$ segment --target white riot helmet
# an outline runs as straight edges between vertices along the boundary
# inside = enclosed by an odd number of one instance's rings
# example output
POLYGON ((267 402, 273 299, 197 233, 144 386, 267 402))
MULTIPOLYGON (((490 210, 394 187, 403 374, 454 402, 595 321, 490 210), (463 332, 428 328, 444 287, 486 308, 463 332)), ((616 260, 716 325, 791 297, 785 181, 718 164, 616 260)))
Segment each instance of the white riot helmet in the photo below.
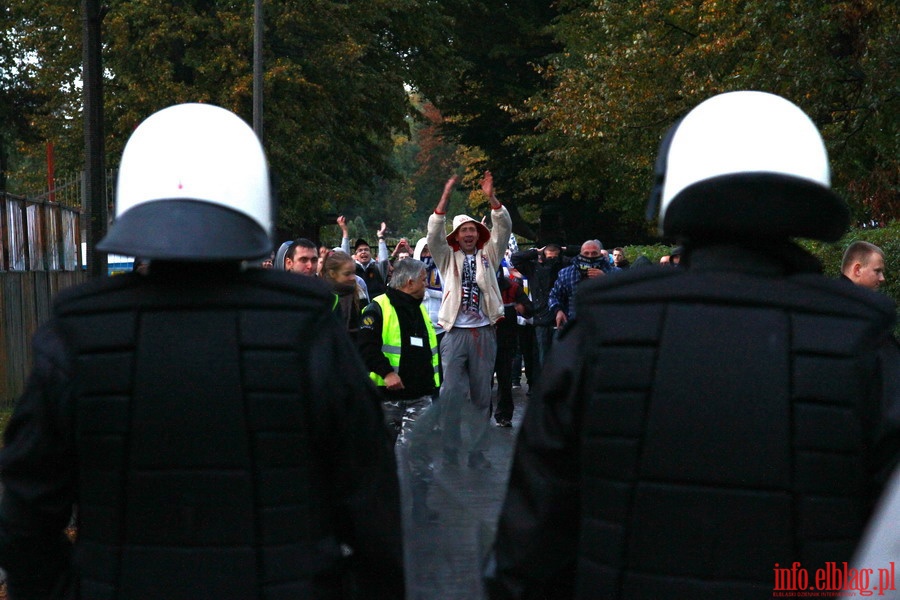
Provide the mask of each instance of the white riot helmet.
POLYGON ((216 106, 200 104, 180 104, 159 111, 142 122, 132 134, 123 152, 119 170, 116 200, 116 220, 97 248, 102 251, 155 259, 192 260, 239 260, 260 258, 270 253, 271 203, 267 165, 263 150, 253 130, 234 113, 216 106))
POLYGON ((656 180, 647 215, 658 206, 661 233, 666 236, 699 239, 732 239, 738 237, 779 238, 795 236, 834 241, 842 236, 849 222, 849 211, 844 201, 831 191, 827 152, 817 128, 802 110, 784 98, 764 92, 742 91, 718 95, 699 104, 669 131, 661 146, 656 166, 656 180))

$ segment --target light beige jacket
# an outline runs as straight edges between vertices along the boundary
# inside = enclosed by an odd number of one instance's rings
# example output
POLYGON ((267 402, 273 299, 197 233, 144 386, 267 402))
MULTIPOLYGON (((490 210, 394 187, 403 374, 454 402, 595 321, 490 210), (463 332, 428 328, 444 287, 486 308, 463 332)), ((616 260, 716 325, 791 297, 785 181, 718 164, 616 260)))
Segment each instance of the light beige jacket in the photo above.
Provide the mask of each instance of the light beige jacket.
MULTIPOLYGON (((476 281, 481 291, 481 309, 494 325, 504 314, 502 301, 496 274, 509 242, 511 231, 511 218, 505 207, 501 207, 491 211, 491 239, 480 249, 476 250, 476 281)), ((451 249, 446 239, 446 216, 434 213, 429 218, 427 232, 427 240, 430 252, 441 274, 443 289, 443 297, 438 316, 439 323, 447 332, 452 329, 458 314, 461 302, 461 277, 465 253, 451 249)))

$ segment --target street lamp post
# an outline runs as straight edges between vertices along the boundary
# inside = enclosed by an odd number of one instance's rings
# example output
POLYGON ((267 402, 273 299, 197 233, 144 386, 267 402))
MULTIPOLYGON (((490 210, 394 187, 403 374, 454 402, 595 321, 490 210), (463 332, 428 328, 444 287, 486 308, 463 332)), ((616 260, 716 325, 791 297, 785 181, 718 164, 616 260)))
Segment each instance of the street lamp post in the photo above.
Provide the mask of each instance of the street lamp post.
POLYGON ((106 9, 100 6, 100 0, 82 0, 83 36, 83 100, 85 152, 85 171, 83 191, 84 206, 88 214, 87 225, 87 264, 89 277, 98 277, 107 275, 107 258, 105 253, 95 253, 95 247, 105 235, 108 223, 108 216, 104 168, 103 96, 102 81, 101 25, 106 9))

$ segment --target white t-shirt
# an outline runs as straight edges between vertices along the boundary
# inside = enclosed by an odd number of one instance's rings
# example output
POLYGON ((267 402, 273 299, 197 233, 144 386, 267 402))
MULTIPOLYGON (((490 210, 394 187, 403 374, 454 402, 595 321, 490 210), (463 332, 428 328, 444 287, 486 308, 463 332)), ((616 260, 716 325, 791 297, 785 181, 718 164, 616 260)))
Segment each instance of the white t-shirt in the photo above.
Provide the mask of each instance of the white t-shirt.
POLYGON ((476 256, 466 254, 461 277, 461 291, 462 297, 458 314, 453 327, 474 328, 490 325, 490 320, 483 312, 481 308, 481 291, 476 281, 476 256))

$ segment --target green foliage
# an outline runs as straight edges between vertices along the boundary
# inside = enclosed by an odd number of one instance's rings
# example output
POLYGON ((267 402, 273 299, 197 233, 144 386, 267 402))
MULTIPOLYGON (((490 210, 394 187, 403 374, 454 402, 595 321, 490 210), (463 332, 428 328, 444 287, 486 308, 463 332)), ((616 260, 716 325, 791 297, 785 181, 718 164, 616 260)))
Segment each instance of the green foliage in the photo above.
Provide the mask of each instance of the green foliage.
POLYGON ((36 88, 36 71, 30 63, 21 25, 9 7, 0 8, 0 29, 3 33, 0 37, 0 170, 0 178, 5 178, 9 167, 8 158, 15 150, 17 143, 24 139, 33 139, 35 135, 34 119, 38 114, 37 109, 42 100, 36 88))
MULTIPOLYGON (((897 131, 900 4, 870 0, 819 3, 813 0, 648 0, 640 3, 611 0, 519 0, 407 0, 268 2, 265 6, 265 143, 280 200, 279 224, 284 230, 309 233, 343 213, 375 225, 383 219, 397 232, 423 226, 449 173, 463 169, 471 179, 486 168, 493 170, 499 196, 512 213, 515 231, 526 238, 572 242, 598 236, 609 244, 654 241, 656 235, 642 217, 659 138, 679 116, 712 94, 735 89, 760 89, 778 93, 801 105, 822 129, 832 160, 835 187, 852 205, 857 222, 889 222, 900 214, 900 136, 897 131)), ((179 101, 218 103, 250 120, 252 92, 252 2, 228 0, 110 0, 103 27, 105 69, 107 164, 114 168, 125 140, 136 125, 153 111, 179 101)), ((81 11, 65 0, 12 0, 0 12, 0 123, 10 158, 11 181, 23 192, 42 186, 45 141, 56 146, 57 172, 76 172, 84 165, 80 111, 81 11), (29 97, 29 104, 11 104, 9 99, 29 97), (11 117, 28 127, 10 127, 11 117)), ((476 196, 466 212, 485 213, 476 196)))
MULTIPOLYGON (((343 204, 358 202, 373 191, 376 176, 389 177, 394 173, 389 163, 393 131, 403 127, 407 111, 399 49, 384 37, 384 26, 390 11, 407 6, 406 2, 338 3, 321 1, 300 5, 274 2, 265 6, 265 36, 264 142, 278 190, 280 205, 279 224, 295 231, 317 224, 343 204)), ((121 135, 140 117, 170 103, 189 100, 211 102, 231 108, 249 120, 252 101, 252 3, 180 2, 177 10, 168 10, 157 2, 124 1, 109 14, 107 40, 113 51, 107 52, 109 69, 115 74, 110 95, 124 98, 112 119, 121 135), (147 88, 147 68, 157 75, 153 85, 147 88)))
POLYGON ((627 259, 633 264, 636 259, 641 256, 646 256, 652 264, 658 264, 660 259, 664 256, 670 255, 674 247, 661 244, 653 244, 651 245, 631 245, 623 247, 627 259))
MULTIPOLYGON (((442 193, 444 183, 451 173, 460 171, 460 165, 478 161, 468 157, 458 146, 447 142, 438 130, 443 119, 431 103, 423 102, 418 94, 413 93, 409 96, 417 114, 407 119, 409 135, 394 133, 394 149, 390 158, 391 167, 399 174, 395 180, 376 176, 371 192, 360 197, 358 201, 344 203, 336 207, 336 213, 345 215, 353 239, 355 221, 369 223, 372 227, 361 227, 359 237, 374 238, 374 231, 383 220, 388 226, 386 240, 391 247, 402 237, 407 237, 411 243, 424 235, 427 221, 442 193)), ((465 198, 457 192, 451 197, 450 210, 464 213, 467 209, 465 198)), ((320 233, 323 240, 340 239, 340 231, 337 226, 327 225, 320 233)), ((473 172, 472 177, 481 175, 473 172)))
MULTIPOLYGON (((837 242, 827 243, 804 239, 796 241, 799 245, 818 258, 823 267, 823 275, 832 278, 840 277, 841 263, 844 251, 851 243, 860 240, 869 242, 881 248, 885 256, 886 281, 878 291, 888 296, 900 307, 900 222, 895 222, 888 226, 874 229, 862 228, 853 228, 837 242)), ((638 256, 646 255, 655 265, 661 256, 670 254, 672 247, 660 244, 647 246, 633 245, 623 248, 628 259, 633 263, 638 256)), ((900 338, 900 321, 893 332, 900 338)))
MULTIPOLYGON (((524 102, 546 85, 536 67, 542 64, 547 56, 558 49, 547 27, 558 14, 555 3, 542 0, 519 0, 515 2, 496 0, 451 0, 442 3, 443 11, 452 18, 452 49, 459 60, 444 71, 448 76, 439 89, 423 85, 417 88, 436 105, 445 118, 440 124, 440 134, 468 149, 478 149, 479 158, 462 163, 473 171, 492 170, 499 196, 510 211, 514 230, 527 237, 536 237, 536 222, 526 222, 518 207, 541 206, 545 195, 541 188, 522 179, 520 174, 530 161, 530 157, 511 144, 510 140, 531 130, 536 122, 514 116, 524 102)), ((435 181, 441 187, 449 173, 445 172, 435 181)))
POLYGON ((537 131, 516 138, 517 145, 534 158, 534 166, 522 172, 527 180, 552 181, 551 195, 598 199, 600 203, 624 210, 623 219, 639 221, 659 140, 664 131, 682 114, 711 95, 737 89, 761 89, 782 95, 799 104, 821 127, 832 158, 836 188, 851 201, 860 222, 872 217, 882 222, 899 217, 897 158, 900 154, 900 138, 897 134, 897 4, 863 0, 836 3, 796 0, 763 3, 743 1, 652 0, 638 3, 609 0, 563 2, 563 14, 552 28, 565 48, 542 71, 552 84, 551 91, 533 97, 523 115, 541 120, 537 131))
POLYGON ((84 139, 77 139, 77 146, 70 146, 71 135, 64 140, 54 132, 60 129, 81 133, 73 123, 58 120, 58 116, 80 110, 80 98, 74 83, 80 73, 80 50, 73 51, 61 32, 67 27, 79 23, 70 10, 49 7, 32 0, 18 0, 0 9, 0 137, 0 184, 13 193, 21 193, 28 189, 41 188, 46 180, 46 143, 51 143, 62 153, 74 148, 80 154, 84 139), (47 58, 39 61, 34 48, 38 41, 46 47, 47 58), (23 147, 32 152, 23 152, 23 147), (41 158, 33 161, 32 156, 41 158))
MULTIPOLYGON (((839 277, 841 270, 841 263, 844 251, 852 242, 863 240, 874 244, 883 250, 885 259, 885 274, 886 282, 879 288, 879 292, 888 295, 900 306, 900 222, 895 221, 886 227, 871 229, 854 228, 837 242, 830 244, 808 240, 799 240, 799 244, 819 258, 823 265, 823 272, 830 277, 839 277)), ((897 331, 900 333, 900 324, 897 331)))
MULTIPOLYGON (((397 213, 409 213, 408 191, 397 187, 398 174, 392 155, 396 135, 407 135, 410 110, 406 82, 431 82, 431 88, 439 91, 449 59, 446 28, 451 21, 432 0, 375 0, 371 2, 341 2, 314 0, 302 3, 264 2, 264 143, 279 196, 279 227, 292 231, 313 231, 318 224, 330 222, 343 207, 372 205, 390 197, 398 202, 380 208, 397 213)), ((187 101, 213 103, 234 111, 250 122, 252 112, 253 2, 198 0, 110 0, 103 23, 104 95, 107 165, 114 168, 130 132, 147 116, 168 105, 187 101)), ((46 117, 37 124, 39 139, 51 141, 57 146, 57 172, 78 172, 84 163, 80 89, 72 85, 81 70, 81 12, 66 0, 14 0, 7 12, 9 26, 0 38, 0 76, 11 54, 10 45, 15 40, 18 54, 34 57, 23 75, 48 97, 42 109, 46 117)), ((42 170, 19 176, 25 192, 41 185, 42 170)), ((39 161, 44 151, 43 144, 23 144, 20 152, 39 161)))

